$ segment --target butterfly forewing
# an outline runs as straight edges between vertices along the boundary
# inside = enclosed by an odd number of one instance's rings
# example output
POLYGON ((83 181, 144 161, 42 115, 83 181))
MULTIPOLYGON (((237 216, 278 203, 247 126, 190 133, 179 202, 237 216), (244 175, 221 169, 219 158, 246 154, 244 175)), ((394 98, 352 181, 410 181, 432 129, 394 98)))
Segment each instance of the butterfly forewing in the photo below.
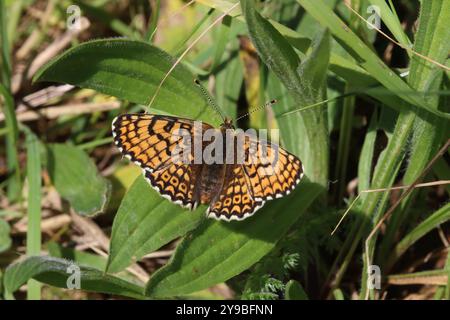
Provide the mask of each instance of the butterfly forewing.
POLYGON ((303 175, 303 167, 301 161, 296 157, 277 145, 266 141, 261 141, 251 136, 247 136, 245 141, 244 148, 245 156, 244 171, 251 187, 252 193, 256 200, 261 200, 265 201, 282 197, 290 193, 299 182, 303 175))
MULTIPOLYGON (((196 128, 191 120, 166 116, 143 114, 126 114, 118 117, 113 121, 112 130, 115 142, 119 149, 124 155, 143 169, 144 175, 151 185, 155 189, 163 196, 184 207, 195 208, 197 204, 194 191, 199 171, 199 165, 189 164, 184 157, 174 155, 177 148, 185 150, 182 145, 184 141, 182 134, 183 130, 194 137, 196 128)), ((187 160, 193 160, 193 150, 189 150, 187 160)))

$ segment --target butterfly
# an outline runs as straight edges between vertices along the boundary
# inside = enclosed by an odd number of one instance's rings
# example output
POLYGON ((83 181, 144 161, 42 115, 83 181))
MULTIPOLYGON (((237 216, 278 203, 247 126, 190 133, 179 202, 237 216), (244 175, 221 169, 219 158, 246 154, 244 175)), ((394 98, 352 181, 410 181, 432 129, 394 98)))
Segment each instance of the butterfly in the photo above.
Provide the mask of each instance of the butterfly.
POLYGON ((164 197, 179 205, 193 210, 200 204, 208 204, 207 216, 226 221, 244 219, 252 215, 269 200, 282 197, 290 193, 300 181, 303 175, 303 166, 301 161, 294 155, 272 143, 260 139, 252 135, 245 135, 239 140, 231 120, 225 119, 219 130, 206 123, 177 117, 139 113, 140 114, 123 114, 113 120, 112 129, 115 144, 123 155, 141 167, 146 179, 152 187, 164 197), (195 148, 186 148, 185 141, 186 136, 194 140, 208 132, 212 132, 215 138, 208 141, 200 141, 199 147, 201 154, 215 142, 230 132, 235 139, 219 145, 218 149, 223 151, 227 158, 222 161, 196 161, 195 148), (185 150, 184 157, 175 156, 179 150, 185 150), (261 158, 261 154, 269 155, 261 158), (241 155, 239 160, 237 154, 241 155))

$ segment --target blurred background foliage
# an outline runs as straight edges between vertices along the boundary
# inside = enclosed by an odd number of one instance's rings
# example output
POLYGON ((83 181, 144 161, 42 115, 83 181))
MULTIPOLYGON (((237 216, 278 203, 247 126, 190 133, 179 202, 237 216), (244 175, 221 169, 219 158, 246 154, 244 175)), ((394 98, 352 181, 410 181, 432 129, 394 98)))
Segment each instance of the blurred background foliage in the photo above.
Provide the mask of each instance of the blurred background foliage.
POLYGON ((450 299, 449 160, 449 88, 450 1, 332 0, 248 0, 146 1, 108 0, 80 1, 0 0, 1 58, 0 113, 0 295, 6 299, 107 299, 111 298, 288 299, 450 299), (269 203, 253 217, 241 222, 227 223, 204 219, 205 205, 191 213, 163 199, 150 188, 135 165, 123 160, 111 141, 111 121, 118 114, 144 111, 200 119, 217 126, 221 121, 192 82, 197 77, 226 115, 234 119, 274 98, 279 102, 271 108, 261 109, 237 121, 239 128, 278 128, 280 144, 303 160, 307 176, 292 195, 269 203), (81 268, 81 290, 67 290, 68 271, 73 262, 81 268), (374 290, 366 285, 372 281, 367 272, 374 263, 381 268, 381 287, 374 290), (381 29, 390 39, 369 27, 363 18, 373 23, 374 6, 380 10, 381 29), (79 12, 80 26, 74 30, 67 26, 79 12), (345 219, 334 234, 330 235, 345 212, 345 219), (168 74, 178 57, 181 63, 168 74))

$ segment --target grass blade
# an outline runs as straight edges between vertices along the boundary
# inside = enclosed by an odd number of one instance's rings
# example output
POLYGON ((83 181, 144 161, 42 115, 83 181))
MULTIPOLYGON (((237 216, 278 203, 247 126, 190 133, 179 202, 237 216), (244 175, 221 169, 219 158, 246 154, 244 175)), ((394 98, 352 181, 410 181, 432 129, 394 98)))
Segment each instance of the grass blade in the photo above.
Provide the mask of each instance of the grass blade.
POLYGON ((406 235, 402 239, 394 248, 389 257, 386 267, 387 270, 390 270, 393 264, 415 243, 421 238, 428 233, 450 219, 450 205, 449 203, 435 212, 406 235))
MULTIPOLYGON (((421 173, 429 161, 437 152, 448 135, 448 121, 439 118, 425 111, 419 111, 418 116, 410 120, 414 122, 414 129, 409 147, 410 155, 403 181, 403 185, 410 185, 421 173)), ((439 62, 444 62, 450 49, 450 44, 446 39, 450 39, 450 31, 446 27, 448 19, 450 19, 450 3, 446 1, 436 1, 422 3, 419 25, 414 46, 415 50, 439 62), (427 30, 437 30, 431 33, 427 30)), ((440 68, 413 55, 410 65, 410 73, 408 79, 409 84, 419 92, 427 92, 438 91, 441 87, 443 73, 440 68)), ((411 202, 418 191, 413 191, 403 202, 400 208, 392 218, 388 226, 382 243, 383 253, 389 252, 396 243, 394 237, 403 221, 413 221, 409 218, 411 202)), ((439 95, 424 95, 424 99, 432 106, 437 108, 439 104, 448 109, 448 104, 445 106, 446 96, 440 102, 439 95)))
POLYGON ((359 159, 358 166, 358 190, 359 194, 362 190, 368 190, 370 186, 371 179, 372 173, 372 161, 374 152, 377 130, 378 112, 375 111, 372 116, 368 130, 364 141, 359 159))
POLYGON ((372 5, 378 7, 380 11, 380 17, 389 30, 393 35, 397 41, 406 47, 410 47, 412 44, 408 37, 404 31, 396 13, 392 11, 388 5, 385 0, 368 0, 372 5))
POLYGON ((2 61, 1 59, 2 73, 2 82, 5 88, 9 90, 11 83, 11 72, 12 68, 10 52, 10 40, 8 36, 8 32, 6 14, 6 8, 4 0, 0 0, 0 25, 1 47, 1 53, 2 61))
POLYGON ((150 16, 151 21, 145 36, 145 40, 148 42, 152 42, 154 38, 154 36, 156 32, 158 23, 160 10, 161 6, 160 4, 161 0, 156 0, 155 6, 152 8, 151 13, 151 18, 150 16))
POLYGON ((5 86, 0 83, 0 93, 3 97, 3 109, 5 116, 5 129, 7 130, 6 139, 6 147, 8 171, 10 176, 8 183, 7 193, 8 199, 12 202, 19 199, 21 195, 21 176, 17 150, 18 136, 18 126, 15 111, 14 102, 13 98, 5 86))
POLYGON ((328 28, 333 34, 345 47, 360 64, 366 70, 386 88, 407 102, 418 108, 412 108, 408 107, 410 111, 417 112, 416 110, 424 110, 432 113, 442 118, 450 119, 450 114, 441 111, 431 106, 421 97, 417 95, 413 89, 391 70, 387 67, 381 59, 368 47, 364 43, 361 39, 347 27, 342 26, 346 24, 321 0, 317 1, 309 0, 297 0, 305 9, 323 25, 328 28))
MULTIPOLYGON (((40 255, 41 249, 41 160, 40 143, 36 136, 30 131, 26 129, 27 165, 28 193, 28 211, 27 246, 27 256, 31 256, 40 255)), ((29 280, 28 283, 27 300, 40 300, 41 296, 40 291, 42 285, 34 280, 29 280)))

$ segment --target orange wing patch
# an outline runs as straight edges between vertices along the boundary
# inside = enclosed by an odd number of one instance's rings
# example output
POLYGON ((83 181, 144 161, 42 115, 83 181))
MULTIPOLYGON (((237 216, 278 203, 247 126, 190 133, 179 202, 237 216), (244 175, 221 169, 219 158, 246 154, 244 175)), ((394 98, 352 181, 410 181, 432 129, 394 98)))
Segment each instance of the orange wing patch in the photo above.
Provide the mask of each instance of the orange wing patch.
POLYGON ((263 205, 265 201, 258 201, 253 198, 251 194, 250 187, 247 183, 243 167, 239 165, 234 166, 230 165, 227 168, 227 177, 224 185, 216 201, 213 201, 208 209, 207 214, 217 219, 229 221, 230 220, 241 220, 251 215, 263 205))
POLYGON ((175 203, 192 210, 196 208, 198 204, 195 199, 194 195, 196 182, 198 175, 199 165, 188 165, 180 163, 172 163, 172 164, 154 172, 145 172, 145 176, 153 188, 157 191, 164 197, 175 203))
POLYGON ((269 142, 258 140, 252 137, 247 137, 244 144, 245 154, 245 162, 243 166, 246 178, 250 187, 251 193, 255 200, 262 201, 270 200, 276 198, 280 198, 290 193, 300 181, 303 175, 303 167, 301 161, 295 156, 278 146, 269 142))
MULTIPOLYGON (((158 115, 138 114, 125 114, 114 119, 112 126, 112 131, 115 143, 121 152, 129 159, 137 164, 143 169, 150 172, 160 169, 168 165, 175 160, 172 155, 176 149, 183 141, 183 137, 180 130, 185 130, 192 136, 196 135, 193 121, 190 120, 158 115)), ((193 159, 193 155, 189 155, 189 160, 193 159)))
MULTIPOLYGON (((162 196, 182 206, 194 209, 197 205, 194 195, 194 189, 199 170, 198 165, 184 163, 181 158, 174 155, 175 148, 180 147, 183 141, 183 137, 180 133, 180 129, 184 129, 193 137, 198 129, 194 127, 193 121, 189 120, 166 116, 143 114, 124 114, 113 120, 112 131, 115 143, 121 152, 126 157, 141 167, 145 177, 153 188, 157 190, 162 196)), ((192 150, 188 156, 189 160, 193 160, 192 150)), ((203 124, 202 130, 211 126, 203 124)))

